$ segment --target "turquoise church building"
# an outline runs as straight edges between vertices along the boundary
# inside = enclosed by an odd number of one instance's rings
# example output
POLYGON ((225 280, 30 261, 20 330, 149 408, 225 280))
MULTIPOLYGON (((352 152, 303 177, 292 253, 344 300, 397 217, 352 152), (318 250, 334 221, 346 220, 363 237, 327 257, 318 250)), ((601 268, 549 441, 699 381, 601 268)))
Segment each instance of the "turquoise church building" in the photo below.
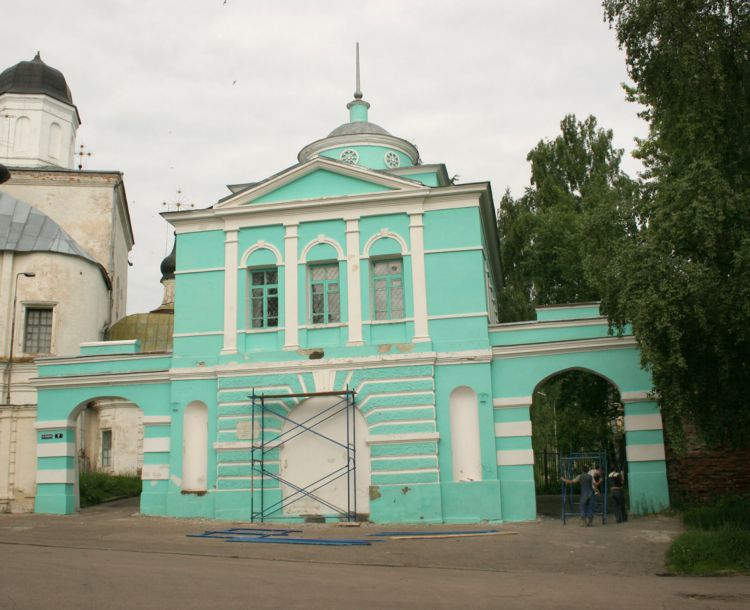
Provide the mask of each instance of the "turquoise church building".
POLYGON ((357 86, 347 122, 300 150, 297 163, 262 181, 229 186, 231 193, 209 208, 163 213, 176 232, 174 331, 172 352, 142 352, 138 340, 82 344, 79 356, 38 359, 37 512, 64 514, 77 510, 76 417, 92 401, 108 397, 128 400, 142 409, 144 429, 141 510, 145 514, 260 521, 367 518, 374 522, 498 522, 536 519, 530 408, 536 386, 558 373, 576 368, 600 375, 615 385, 623 402, 631 512, 650 512, 669 504, 661 418, 633 336, 612 337, 596 304, 544 308, 534 322, 498 324, 496 296, 501 280, 495 209, 489 183, 453 184, 444 165, 423 163, 415 146, 369 121, 369 106, 357 86))

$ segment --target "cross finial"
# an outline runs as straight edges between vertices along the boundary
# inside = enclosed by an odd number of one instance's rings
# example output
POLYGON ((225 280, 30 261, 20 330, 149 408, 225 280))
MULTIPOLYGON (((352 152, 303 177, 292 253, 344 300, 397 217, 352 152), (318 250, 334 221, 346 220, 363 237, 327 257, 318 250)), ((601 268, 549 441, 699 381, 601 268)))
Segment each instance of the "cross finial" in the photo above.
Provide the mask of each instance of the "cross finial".
POLYGON ((356 88, 354 94, 354 98, 358 100, 362 99, 363 95, 360 84, 360 67, 359 48, 359 44, 357 41, 356 46, 356 88))
POLYGON ((84 151, 84 146, 82 143, 79 148, 79 152, 75 152, 75 156, 79 157, 78 171, 81 171, 84 166, 84 161, 85 157, 90 157, 94 153, 84 151))

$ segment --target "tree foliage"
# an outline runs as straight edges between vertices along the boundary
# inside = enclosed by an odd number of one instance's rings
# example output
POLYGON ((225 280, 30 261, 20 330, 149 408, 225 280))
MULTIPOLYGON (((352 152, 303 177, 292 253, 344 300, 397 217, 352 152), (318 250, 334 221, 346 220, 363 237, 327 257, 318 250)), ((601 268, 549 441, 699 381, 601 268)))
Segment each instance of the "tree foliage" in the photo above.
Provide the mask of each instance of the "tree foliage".
POLYGON ((644 164, 643 187, 631 213, 637 225, 600 274, 597 284, 603 292, 603 309, 616 327, 631 323, 641 349, 643 363, 651 370, 665 417, 674 424, 690 420, 708 441, 744 444, 750 440, 750 409, 747 402, 750 383, 750 3, 745 0, 604 0, 605 17, 616 30, 634 86, 626 88, 630 98, 646 107, 642 115, 650 124, 649 137, 639 145, 638 153, 644 164))
POLYGON ((531 183, 522 197, 515 200, 507 190, 501 202, 498 219, 504 279, 504 287, 500 295, 502 321, 532 319, 534 306, 598 300, 600 294, 597 286, 599 261, 608 258, 616 243, 625 236, 626 226, 614 219, 627 217, 617 211, 627 201, 626 209, 633 209, 629 202, 636 190, 634 182, 621 171, 620 164, 623 151, 612 147, 612 131, 599 128, 595 117, 590 116, 579 122, 574 115, 568 115, 560 122, 561 133, 553 140, 541 140, 526 158, 531 164, 531 183))

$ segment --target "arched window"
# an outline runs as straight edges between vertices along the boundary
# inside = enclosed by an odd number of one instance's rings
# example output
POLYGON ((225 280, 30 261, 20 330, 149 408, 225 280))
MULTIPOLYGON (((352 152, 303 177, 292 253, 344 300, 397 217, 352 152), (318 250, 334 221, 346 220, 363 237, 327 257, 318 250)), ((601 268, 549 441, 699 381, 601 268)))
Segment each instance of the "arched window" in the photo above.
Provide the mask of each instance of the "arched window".
POLYGON ((452 472, 454 481, 482 481, 482 475, 477 394, 474 390, 466 386, 462 386, 453 390, 450 396, 449 403, 451 430, 452 460, 453 465, 452 472))
POLYGON ((31 127, 31 120, 25 116, 19 116, 17 119, 15 124, 13 150, 18 152, 27 151, 30 145, 31 127))
POLYGON ((59 124, 55 122, 50 125, 48 139, 48 152, 51 158, 60 158, 61 136, 61 128, 59 124))
POLYGON ((401 256, 372 261, 373 320, 397 320, 404 317, 403 265, 401 256))
POLYGON ((183 442, 183 471, 182 490, 188 492, 199 492, 207 490, 208 451, 208 413, 207 406, 199 401, 193 401, 187 405, 184 415, 183 442))

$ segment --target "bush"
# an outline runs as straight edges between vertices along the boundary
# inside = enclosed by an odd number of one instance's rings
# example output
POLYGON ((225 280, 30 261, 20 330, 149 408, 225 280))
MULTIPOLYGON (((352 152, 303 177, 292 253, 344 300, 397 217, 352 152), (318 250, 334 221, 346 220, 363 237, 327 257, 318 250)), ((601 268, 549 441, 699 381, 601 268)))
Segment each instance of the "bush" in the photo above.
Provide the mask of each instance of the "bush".
POLYGON ((727 496, 720 499, 713 505, 696 507, 685 510, 683 520, 687 527, 695 529, 710 530, 717 529, 725 525, 730 525, 750 530, 750 496, 727 496))
POLYGON ((117 498, 138 496, 141 492, 142 482, 139 476, 111 475, 99 472, 80 473, 79 483, 80 493, 80 503, 82 507, 94 505, 117 498))
POLYGON ((686 532, 675 540, 667 553, 667 566, 669 570, 682 573, 703 574, 722 572, 750 571, 750 530, 731 526, 725 525, 720 528, 711 531, 693 530, 686 532))

